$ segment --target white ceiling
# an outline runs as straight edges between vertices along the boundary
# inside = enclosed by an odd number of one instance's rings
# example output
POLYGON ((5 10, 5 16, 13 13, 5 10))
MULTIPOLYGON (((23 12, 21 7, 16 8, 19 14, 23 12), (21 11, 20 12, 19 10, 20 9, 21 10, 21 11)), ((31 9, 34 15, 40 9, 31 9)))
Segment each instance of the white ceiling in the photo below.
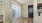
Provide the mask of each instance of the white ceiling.
POLYGON ((42 3, 42 0, 37 0, 37 3, 42 3))
POLYGON ((34 2, 31 0, 12 0, 20 4, 25 4, 34 2))
MULTIPOLYGON (((32 3, 33 5, 33 0, 12 0, 20 4, 31 4, 32 3)), ((42 0, 36 0, 39 2, 37 3, 42 3, 42 0)))

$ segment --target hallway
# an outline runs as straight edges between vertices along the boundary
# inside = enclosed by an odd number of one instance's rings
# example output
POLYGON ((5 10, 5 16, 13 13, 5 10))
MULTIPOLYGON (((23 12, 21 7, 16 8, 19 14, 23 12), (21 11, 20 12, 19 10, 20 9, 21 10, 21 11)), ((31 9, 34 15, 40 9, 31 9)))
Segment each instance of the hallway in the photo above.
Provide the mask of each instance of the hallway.
POLYGON ((42 23, 42 0, 0 0, 0 23, 42 23))

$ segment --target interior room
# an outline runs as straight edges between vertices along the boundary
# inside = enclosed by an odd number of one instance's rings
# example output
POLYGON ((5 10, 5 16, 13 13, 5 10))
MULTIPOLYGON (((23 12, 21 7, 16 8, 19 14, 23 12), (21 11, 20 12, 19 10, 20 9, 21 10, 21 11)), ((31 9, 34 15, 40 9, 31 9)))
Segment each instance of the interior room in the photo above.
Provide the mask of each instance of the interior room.
POLYGON ((0 23, 42 23, 42 0, 0 0, 0 23))

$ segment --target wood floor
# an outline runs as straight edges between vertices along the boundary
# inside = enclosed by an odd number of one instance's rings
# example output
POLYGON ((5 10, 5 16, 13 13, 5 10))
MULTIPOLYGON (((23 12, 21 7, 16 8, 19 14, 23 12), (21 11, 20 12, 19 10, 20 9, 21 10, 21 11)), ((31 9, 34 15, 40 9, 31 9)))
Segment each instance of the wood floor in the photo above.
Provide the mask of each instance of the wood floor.
POLYGON ((21 18, 20 18, 16 21, 12 23, 33 23, 33 19, 31 18, 27 18, 23 17, 21 18))

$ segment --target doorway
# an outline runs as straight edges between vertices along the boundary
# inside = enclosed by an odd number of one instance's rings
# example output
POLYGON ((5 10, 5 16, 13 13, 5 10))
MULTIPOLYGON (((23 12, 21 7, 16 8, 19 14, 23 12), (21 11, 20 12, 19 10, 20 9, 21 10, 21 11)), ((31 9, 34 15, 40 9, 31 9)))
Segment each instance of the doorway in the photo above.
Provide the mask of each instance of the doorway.
POLYGON ((29 5, 28 8, 28 18, 33 18, 33 5, 29 5))
POLYGON ((28 5, 28 19, 29 17, 28 23, 33 23, 33 5, 28 5))

